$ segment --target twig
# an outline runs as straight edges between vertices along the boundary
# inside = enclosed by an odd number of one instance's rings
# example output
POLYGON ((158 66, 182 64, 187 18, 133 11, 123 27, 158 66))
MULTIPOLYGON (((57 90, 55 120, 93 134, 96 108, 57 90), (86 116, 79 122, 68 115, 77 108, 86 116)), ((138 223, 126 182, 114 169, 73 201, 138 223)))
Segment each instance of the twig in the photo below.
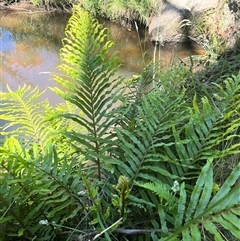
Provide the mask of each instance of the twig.
MULTIPOLYGON (((162 231, 162 229, 133 229, 121 228, 118 228, 112 232, 115 233, 116 233, 128 235, 142 234, 146 234, 154 232, 157 233, 161 233, 162 231)), ((96 239, 111 228, 122 220, 122 218, 121 218, 109 227, 102 231, 101 233, 97 234, 96 235, 96 231, 89 232, 84 235, 79 235, 77 238, 78 241, 82 241, 86 239, 86 238, 92 241, 96 239), (95 235, 93 239, 92 240, 93 235, 95 235)), ((169 229, 170 232, 172 232, 175 230, 173 229, 169 229)))
MULTIPOLYGON (((158 233, 162 232, 162 229, 129 229, 123 228, 119 228, 113 231, 116 233, 125 234, 129 235, 140 234, 144 234, 154 232, 158 233)), ((173 230, 173 229, 169 229, 170 232, 175 230, 173 230)))
POLYGON ((100 233, 94 236, 93 240, 97 239, 99 237, 107 231, 113 227, 117 224, 122 221, 123 218, 122 217, 110 226, 108 227, 100 233))

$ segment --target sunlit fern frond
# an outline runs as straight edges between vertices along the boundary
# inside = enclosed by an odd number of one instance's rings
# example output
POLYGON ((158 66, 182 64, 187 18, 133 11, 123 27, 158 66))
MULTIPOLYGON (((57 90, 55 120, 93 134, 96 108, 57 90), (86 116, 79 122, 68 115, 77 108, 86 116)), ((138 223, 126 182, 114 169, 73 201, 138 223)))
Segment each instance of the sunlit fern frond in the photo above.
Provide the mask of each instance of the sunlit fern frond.
POLYGON ((56 140, 59 138, 64 138, 59 134, 59 129, 72 130, 79 130, 73 122, 54 118, 58 115, 68 110, 72 112, 77 112, 77 107, 68 102, 62 103, 51 107, 47 99, 40 101, 45 91, 40 91, 38 87, 33 88, 29 85, 24 85, 23 87, 19 87, 16 91, 12 91, 8 86, 6 92, 0 92, 0 99, 1 97, 0 106, 1 111, 0 114, 0 118, 4 124, 0 128, 0 134, 5 138, 10 137, 14 137, 21 141, 26 147, 30 147, 34 143, 40 145, 42 151, 49 140, 59 143, 69 147, 65 142, 56 140))
POLYGON ((53 129, 57 131, 60 130, 58 129, 65 130, 80 131, 79 126, 74 122, 75 121, 58 118, 57 119, 58 116, 67 112, 68 113, 75 113, 80 115, 81 114, 75 105, 67 101, 60 103, 55 106, 50 106, 47 108, 45 108, 45 116, 48 121, 49 119, 50 124, 51 124, 53 129))
POLYGON ((39 97, 45 92, 41 92, 38 87, 33 88, 29 85, 24 85, 23 87, 19 87, 17 91, 13 91, 7 86, 7 92, 0 92, 0 111, 0 119, 6 123, 1 127, 1 130, 0 134, 4 136, 12 136, 23 140, 27 146, 33 142, 38 143, 41 147, 43 149, 46 142, 49 140, 51 131, 49 129, 43 114, 43 107, 47 108, 49 106, 49 102, 47 100, 39 101, 39 97))
POLYGON ((73 113, 67 113, 63 115, 65 118, 73 120, 87 131, 79 133, 73 132, 64 132, 64 134, 72 140, 80 144, 75 145, 76 149, 85 156, 87 160, 97 164, 99 178, 100 176, 100 164, 103 159, 107 158, 106 153, 112 144, 112 139, 109 133, 111 126, 112 118, 106 118, 107 113, 116 106, 116 102, 120 99, 121 95, 120 86, 122 79, 116 77, 115 75, 120 63, 119 59, 114 55, 108 58, 108 51, 113 44, 109 39, 107 29, 104 28, 86 12, 82 10, 79 6, 75 6, 73 13, 66 28, 66 36, 63 40, 64 45, 60 52, 61 62, 59 69, 64 73, 61 75, 53 75, 55 81, 61 85, 64 90, 57 88, 53 90, 70 102, 78 107, 82 114, 78 115, 73 113))
POLYGON ((73 104, 68 101, 63 101, 65 102, 60 103, 55 106, 48 106, 50 107, 44 109, 44 116, 48 123, 48 129, 53 131, 52 132, 51 136, 52 138, 52 142, 56 144, 58 148, 58 153, 59 155, 61 151, 63 155, 67 152, 70 156, 70 154, 74 154, 75 150, 74 149, 70 143, 74 144, 74 141, 62 135, 62 131, 66 131, 83 132, 85 131, 84 127, 79 126, 77 123, 70 119, 62 118, 64 117, 60 118, 58 117, 61 116, 65 113, 74 113, 77 115, 81 115, 80 111, 79 110, 76 105, 73 104))

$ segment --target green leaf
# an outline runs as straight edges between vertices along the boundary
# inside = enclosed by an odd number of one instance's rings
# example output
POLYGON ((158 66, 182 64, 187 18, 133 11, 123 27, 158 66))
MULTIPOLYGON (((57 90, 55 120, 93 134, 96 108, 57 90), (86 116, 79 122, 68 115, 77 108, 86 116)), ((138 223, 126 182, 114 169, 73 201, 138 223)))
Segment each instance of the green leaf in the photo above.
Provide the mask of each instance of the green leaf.
POLYGON ((184 215, 186 207, 186 199, 187 197, 185 189, 185 183, 182 183, 180 187, 180 197, 178 203, 178 210, 177 214, 178 213, 175 218, 175 227, 177 228, 181 226, 182 226, 183 220, 184 215))
POLYGON ((211 221, 207 220, 203 223, 205 229, 210 233, 214 235, 214 240, 220 241, 224 241, 224 240, 221 236, 219 230, 217 230, 216 226, 211 221))
MULTIPOLYGON (((212 165, 210 161, 208 161, 206 165, 202 168, 202 171, 192 192, 190 202, 186 212, 186 219, 187 221, 193 218, 192 217, 191 215, 195 212, 196 212, 195 215, 198 215, 201 210, 202 212, 202 207, 206 206, 206 201, 207 203, 209 198, 209 193, 207 194, 206 198, 208 198, 207 200, 204 200, 205 193, 204 196, 202 196, 201 201, 201 202, 198 207, 197 207, 199 200, 200 194, 201 196, 203 186, 209 185, 210 185, 210 191, 212 191, 212 180, 211 176, 213 175, 210 175, 210 179, 208 185, 206 182, 207 178, 208 180, 208 176, 211 172, 212 170, 213 169, 209 167, 212 165)), ((207 187, 206 188, 208 191, 207 187)))
POLYGON ((166 215, 161 205, 162 204, 158 205, 158 212, 160 219, 162 231, 163 234, 167 234, 168 232, 167 224, 166 219, 165 215, 166 217, 166 215))
POLYGON ((14 217, 12 216, 8 216, 4 217, 1 217, 0 222, 0 224, 7 222, 14 219, 14 217))
POLYGON ((226 214, 222 216, 215 216, 213 217, 213 221, 214 221, 222 225, 225 229, 230 231, 234 236, 235 237, 239 239, 240 237, 239 218, 237 222, 238 223, 234 223, 235 219, 236 221, 236 216, 231 216, 227 214, 226 214), (228 218, 226 220, 224 217, 224 216, 228 218))
POLYGON ((192 241, 199 241, 203 240, 201 238, 201 230, 200 232, 198 225, 197 227, 197 223, 196 225, 191 225, 190 229, 192 241))

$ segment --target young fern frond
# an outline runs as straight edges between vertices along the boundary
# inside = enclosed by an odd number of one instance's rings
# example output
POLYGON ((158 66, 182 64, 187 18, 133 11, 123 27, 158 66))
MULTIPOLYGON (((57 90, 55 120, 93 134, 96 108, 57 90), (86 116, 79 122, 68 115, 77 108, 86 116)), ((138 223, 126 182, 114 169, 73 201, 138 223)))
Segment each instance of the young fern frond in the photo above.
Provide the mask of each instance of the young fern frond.
POLYGON ((54 79, 65 89, 63 90, 54 87, 55 92, 78 107, 83 114, 79 115, 68 113, 63 115, 65 118, 70 119, 86 129, 86 131, 81 133, 71 132, 64 132, 65 135, 81 145, 75 145, 76 149, 85 156, 86 160, 96 164, 97 168, 98 178, 101 179, 101 164, 102 160, 107 159, 106 153, 112 145, 112 138, 109 134, 112 121, 111 117, 106 118, 107 113, 114 107, 121 96, 120 86, 122 79, 114 77, 121 61, 114 55, 110 57, 107 56, 109 49, 113 44, 109 39, 107 29, 104 28, 86 12, 82 10, 79 6, 75 6, 73 14, 66 28, 66 38, 63 39, 64 46, 61 50, 60 56, 62 61, 58 68, 66 75, 53 75, 54 79))
POLYGON ((168 204, 169 209, 172 209, 174 205, 176 202, 176 198, 171 190, 169 186, 159 182, 157 183, 158 182, 152 183, 154 182, 141 183, 135 182, 137 186, 138 186, 151 191, 153 193, 158 196, 158 203, 154 203, 154 205, 156 205, 160 203, 161 205, 165 205, 168 204))

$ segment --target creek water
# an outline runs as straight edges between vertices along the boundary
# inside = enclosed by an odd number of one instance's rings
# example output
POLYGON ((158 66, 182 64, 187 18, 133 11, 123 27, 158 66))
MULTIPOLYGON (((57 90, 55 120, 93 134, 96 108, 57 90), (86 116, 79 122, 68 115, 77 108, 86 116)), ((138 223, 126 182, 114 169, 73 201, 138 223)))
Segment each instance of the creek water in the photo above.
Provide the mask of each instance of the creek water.
MULTIPOLYGON (((40 90, 44 90, 48 87, 56 86, 56 84, 51 78, 50 74, 45 74, 48 72, 56 72, 60 61, 59 56, 59 51, 62 45, 61 40, 64 36, 64 30, 70 16, 69 14, 49 13, 38 12, 40 13, 12 11, 0 11, 0 82, 2 91, 6 91, 7 84, 13 91, 24 84, 29 84, 33 86, 39 86, 40 90)), ((115 43, 111 52, 118 51, 123 64, 118 74, 130 78, 135 74, 140 72, 146 63, 153 59, 155 49, 153 44, 149 41, 147 31, 133 29, 129 29, 122 27, 115 23, 111 23, 105 20, 99 20, 103 25, 109 28, 111 37, 115 43)), ((191 54, 193 50, 180 45, 177 50, 173 47, 165 49, 161 49, 160 54, 163 66, 167 67, 171 63, 173 56, 177 56, 183 58, 191 54)), ((53 106, 57 103, 62 100, 48 89, 44 94, 53 106)))

